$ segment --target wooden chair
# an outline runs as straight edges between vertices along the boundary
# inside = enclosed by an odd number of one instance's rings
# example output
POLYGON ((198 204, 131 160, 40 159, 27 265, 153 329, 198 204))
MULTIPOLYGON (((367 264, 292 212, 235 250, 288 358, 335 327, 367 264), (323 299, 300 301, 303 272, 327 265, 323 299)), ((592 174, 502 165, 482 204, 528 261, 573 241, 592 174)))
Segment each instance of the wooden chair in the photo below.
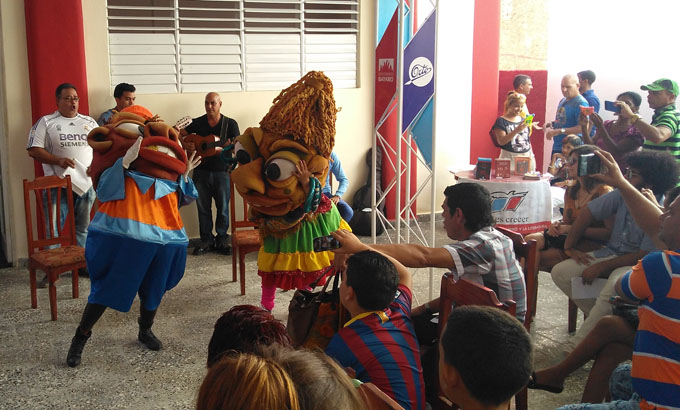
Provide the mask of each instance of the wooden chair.
POLYGON ((74 214, 74 208, 70 175, 63 179, 56 176, 37 177, 33 182, 23 179, 28 252, 29 256, 28 265, 30 276, 31 304, 32 308, 37 308, 36 280, 36 270, 41 270, 47 275, 49 283, 49 295, 51 315, 51 320, 57 320, 57 303, 55 283, 61 273, 72 271, 72 295, 74 299, 79 297, 77 269, 86 268, 85 249, 76 245, 74 214), (62 194, 66 195, 68 210, 63 225, 59 223, 60 207, 62 194), (30 196, 32 191, 35 195, 35 202, 32 207, 30 196), (48 227, 38 226, 49 220, 48 227), (51 191, 56 187, 56 195, 51 191), (44 210, 49 210, 46 216, 44 210), (65 194, 61 191, 65 187, 65 194))
POLYGON ((369 382, 370 383, 364 383, 357 387, 357 389, 368 410, 401 410, 405 409, 375 385, 369 382))
POLYGON ((530 328, 536 313, 538 282, 538 275, 537 254, 536 250, 537 244, 535 240, 525 241, 524 237, 519 233, 502 227, 496 227, 496 229, 508 237, 513 241, 513 246, 516 257, 519 261, 522 267, 525 279, 527 296, 526 303, 527 310, 524 325, 528 332, 530 328))
POLYGON ((248 253, 259 251, 260 247, 259 231, 257 228, 257 223, 248 220, 247 213, 247 202, 243 198, 243 214, 242 219, 236 220, 235 199, 235 191, 233 182, 230 181, 230 217, 232 253, 232 282, 237 280, 236 270, 237 268, 237 254, 239 266, 241 295, 245 295, 245 255, 248 253))
MULTIPOLYGON (((536 313, 537 302, 538 280, 537 249, 537 244, 535 240, 525 241, 524 237, 519 233, 502 227, 495 228, 513 241, 514 252, 522 267, 525 279, 527 297, 526 298, 526 312, 524 324, 525 328, 529 332, 536 313)), ((528 406, 528 393, 526 387, 515 396, 516 410, 525 410, 528 406)))
MULTIPOLYGON (((569 297, 568 304, 568 332, 571 333, 575 332, 577 323, 578 307, 573 300, 569 297)), ((584 312, 584 320, 588 317, 584 312)))
MULTIPOLYGON (((514 301, 508 301, 505 304, 499 301, 494 291, 488 288, 466 280, 454 281, 452 273, 449 272, 443 275, 441 283, 439 314, 438 332, 440 341, 444 326, 447 322, 453 308, 462 306, 471 305, 493 306, 503 310, 514 316, 516 315, 516 305, 514 301)), ((438 393, 438 398, 435 403, 431 403, 435 410, 452 409, 457 409, 458 407, 446 398, 441 388, 437 371, 436 378, 438 393)))

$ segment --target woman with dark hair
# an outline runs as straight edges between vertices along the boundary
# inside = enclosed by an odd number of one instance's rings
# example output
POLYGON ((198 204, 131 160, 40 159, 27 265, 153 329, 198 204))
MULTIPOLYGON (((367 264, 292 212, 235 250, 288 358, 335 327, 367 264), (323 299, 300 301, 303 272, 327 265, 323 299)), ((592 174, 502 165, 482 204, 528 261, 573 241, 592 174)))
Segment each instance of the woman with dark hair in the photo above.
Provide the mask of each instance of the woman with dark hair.
MULTIPOLYGON (((590 361, 594 359, 581 399, 581 403, 601 403, 609 391, 611 374, 621 362, 632 359, 634 340, 639 323, 637 305, 632 305, 624 302, 619 296, 612 301, 614 305, 613 315, 604 316, 567 357, 557 364, 534 372, 527 388, 532 389, 539 389, 554 393, 559 393, 563 391, 565 379, 575 371, 590 361)), ((667 192, 665 196, 663 209, 670 211, 670 205, 680 192, 680 187, 676 186, 667 192)))
POLYGON ((250 353, 255 352, 258 345, 266 345, 279 344, 287 347, 291 346, 289 337, 283 324, 272 316, 267 310, 251 305, 238 305, 231 308, 220 317, 215 324, 214 331, 209 343, 207 364, 209 368, 228 352, 250 353))
MULTIPOLYGON (((562 220, 552 223, 550 227, 542 233, 527 234, 527 239, 533 239, 537 240, 538 257, 537 261, 539 269, 549 271, 556 264, 568 258, 563 249, 566 238, 578 214, 590 201, 611 191, 611 187, 602 183, 590 176, 577 176, 579 158, 583 155, 592 153, 600 149, 592 145, 583 145, 572 149, 566 161, 567 171, 571 181, 564 194, 564 214, 562 220)), ((586 252, 598 249, 609 237, 612 220, 603 224, 597 223, 587 228, 584 237, 588 238, 579 242, 577 249, 586 252)))
MULTIPOLYGON (((603 150, 611 153, 621 169, 625 169, 627 166, 625 159, 625 155, 636 150, 640 149, 644 141, 643 135, 635 128, 631 122, 631 118, 625 118, 614 113, 617 119, 604 121, 597 113, 590 114, 590 120, 581 113, 580 121, 584 142, 587 144, 592 144, 596 145, 603 150), (596 131, 592 139, 590 137, 590 130, 594 124, 596 131)), ((634 113, 638 113, 641 102, 641 97, 637 92, 629 91, 619 95, 615 104, 619 106, 625 104, 629 106, 634 113)))
POLYGON ((570 134, 565 136, 562 142, 562 152, 552 154, 551 163, 548 168, 548 172, 553 175, 550 182, 551 186, 565 187, 567 182, 567 166, 566 162, 570 152, 576 147, 583 145, 582 138, 574 134, 570 134))
POLYGON ((515 167, 514 158, 518 156, 530 157, 531 161, 529 172, 535 170, 535 160, 531 145, 530 136, 530 130, 528 125, 525 121, 525 117, 521 116, 526 98, 524 95, 511 91, 507 96, 504 105, 504 114, 496 120, 490 131, 490 135, 495 145, 501 149, 499 158, 506 158, 511 159, 511 169, 513 172, 515 167))

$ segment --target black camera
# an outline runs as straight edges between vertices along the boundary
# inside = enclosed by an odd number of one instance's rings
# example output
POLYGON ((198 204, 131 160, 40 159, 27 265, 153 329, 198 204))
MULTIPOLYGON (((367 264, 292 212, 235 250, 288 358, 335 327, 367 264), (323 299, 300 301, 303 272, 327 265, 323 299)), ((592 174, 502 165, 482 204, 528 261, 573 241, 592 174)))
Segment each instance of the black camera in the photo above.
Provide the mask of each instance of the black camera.
POLYGON ((341 243, 331 235, 319 237, 313 239, 313 252, 321 252, 339 248, 341 247, 341 243))
POLYGON ((602 168, 601 161, 600 157, 593 153, 589 153, 580 156, 578 160, 578 167, 577 176, 584 176, 602 173, 602 168))

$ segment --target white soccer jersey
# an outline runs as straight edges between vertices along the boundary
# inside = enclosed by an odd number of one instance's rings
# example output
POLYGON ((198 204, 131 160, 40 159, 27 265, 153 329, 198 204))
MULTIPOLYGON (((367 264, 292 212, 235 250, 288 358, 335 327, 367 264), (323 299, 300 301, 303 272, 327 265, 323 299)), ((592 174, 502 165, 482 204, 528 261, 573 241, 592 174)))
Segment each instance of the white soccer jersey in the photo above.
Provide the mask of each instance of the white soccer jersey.
MULTIPOLYGON (((79 114, 72 118, 66 118, 57 111, 53 113, 42 117, 32 126, 29 136, 27 148, 38 147, 44 148, 54 156, 70 158, 79 161, 86 169, 90 165, 93 156, 92 149, 87 142, 87 134, 97 126, 96 120, 88 116, 79 114)), ((63 176, 65 171, 61 166, 42 163, 44 174, 63 176)), ((87 178, 86 174, 81 177, 87 178)))

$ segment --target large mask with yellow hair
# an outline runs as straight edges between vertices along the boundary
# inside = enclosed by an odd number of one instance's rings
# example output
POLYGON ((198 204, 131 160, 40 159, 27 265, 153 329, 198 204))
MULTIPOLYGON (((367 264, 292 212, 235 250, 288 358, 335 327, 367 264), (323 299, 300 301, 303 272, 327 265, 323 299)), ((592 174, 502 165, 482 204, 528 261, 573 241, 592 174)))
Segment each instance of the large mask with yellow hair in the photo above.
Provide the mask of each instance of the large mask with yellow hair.
POLYGON ((309 197, 294 174, 296 167, 300 160, 305 162, 309 171, 321 184, 325 183, 329 167, 328 160, 334 144, 336 109, 332 93, 333 89, 331 81, 322 72, 310 72, 300 80, 279 94, 270 110, 261 121, 259 128, 248 128, 237 140, 234 151, 239 166, 230 174, 236 188, 251 207, 251 212, 254 217, 284 217, 290 220, 298 220, 304 215, 303 206, 309 197))

